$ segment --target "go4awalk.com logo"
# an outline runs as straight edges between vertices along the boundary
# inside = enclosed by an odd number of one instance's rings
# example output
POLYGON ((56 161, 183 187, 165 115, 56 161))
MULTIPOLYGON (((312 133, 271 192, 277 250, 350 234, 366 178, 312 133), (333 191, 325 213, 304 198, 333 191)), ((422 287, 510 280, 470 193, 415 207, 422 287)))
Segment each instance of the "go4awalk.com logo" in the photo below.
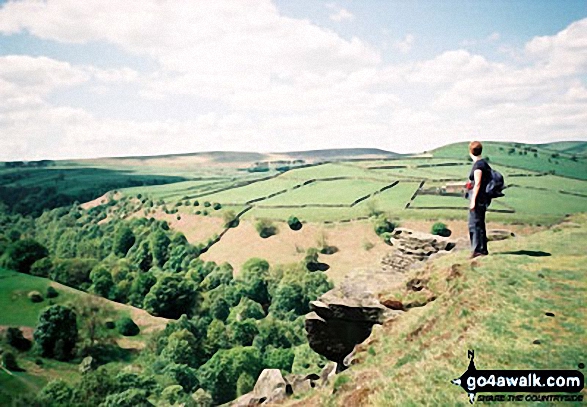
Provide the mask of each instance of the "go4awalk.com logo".
MULTIPOLYGON (((450 382, 461 387, 468 393, 470 403, 473 404, 478 393, 526 393, 524 394, 506 395, 502 394, 492 395, 479 395, 478 401, 507 402, 562 402, 566 401, 575 402, 583 402, 583 394, 578 394, 584 387, 584 376, 579 370, 476 370, 473 350, 468 350, 469 365, 465 373, 458 378, 450 382), (544 393, 559 393, 557 394, 542 394, 544 393)), ((579 368, 584 368, 584 364, 579 364, 579 368)))

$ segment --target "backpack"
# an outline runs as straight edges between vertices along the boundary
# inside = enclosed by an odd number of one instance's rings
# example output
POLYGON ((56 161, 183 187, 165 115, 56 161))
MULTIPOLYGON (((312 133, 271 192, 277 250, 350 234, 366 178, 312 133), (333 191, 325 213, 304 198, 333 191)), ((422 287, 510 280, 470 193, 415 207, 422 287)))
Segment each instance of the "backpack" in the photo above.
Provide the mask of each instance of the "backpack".
POLYGON ((489 182, 486 187, 486 193, 489 199, 502 197, 504 196, 503 192, 502 192, 505 186, 504 179, 503 175, 499 172, 491 168, 491 178, 489 182))

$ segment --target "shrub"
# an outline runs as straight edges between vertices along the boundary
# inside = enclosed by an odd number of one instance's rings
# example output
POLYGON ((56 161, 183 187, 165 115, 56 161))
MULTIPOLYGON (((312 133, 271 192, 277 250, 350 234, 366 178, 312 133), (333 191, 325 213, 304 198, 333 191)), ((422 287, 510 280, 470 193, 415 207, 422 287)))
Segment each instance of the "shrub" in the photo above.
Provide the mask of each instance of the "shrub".
POLYGON ((213 209, 216 210, 220 210, 222 207, 223 206, 219 203, 214 203, 213 205, 213 209))
POLYGON ((14 371, 21 371, 20 367, 19 367, 15 356, 12 352, 8 351, 2 354, 2 364, 7 370, 14 371))
POLYGON ((302 224, 298 218, 294 216, 290 216, 287 221, 288 225, 289 225, 290 229, 296 231, 301 229, 303 225, 302 224))
POLYGON ((204 203, 204 207, 210 207, 211 205, 212 204, 208 201, 205 201, 204 203))
POLYGON ((198 200, 194 200, 192 204, 194 206, 199 206, 199 202, 198 200))
POLYGON ((201 215, 201 211, 200 210, 196 210, 198 211, 195 211, 196 216, 197 215, 201 215))
POLYGON ((237 227, 239 224, 239 220, 234 211, 230 210, 224 212, 223 217, 225 227, 232 228, 237 227))
POLYGON ((11 346, 21 351, 26 351, 30 349, 32 344, 30 340, 26 339, 23 335, 22 331, 18 328, 14 327, 9 327, 6 331, 5 336, 6 342, 11 346))
POLYGON ((116 326, 115 322, 111 320, 107 320, 106 322, 105 320, 105 327, 108 329, 114 329, 116 326))
POLYGON ((208 211, 207 210, 203 210, 202 213, 203 216, 207 216, 208 215, 208 211))
POLYGON ((48 286, 46 292, 46 297, 49 298, 56 298, 59 294, 57 290, 53 287, 51 286, 48 286))
POLYGON ((28 293, 28 298, 29 298, 31 302, 36 303, 42 302, 44 299, 42 295, 39 291, 32 291, 28 293))
POLYGON ((50 272, 53 266, 51 259, 49 257, 45 257, 41 259, 36 261, 32 265, 29 272, 33 275, 41 277, 49 277, 50 272))
POLYGON ((277 229, 275 225, 274 225, 272 221, 264 219, 262 219, 257 222, 255 227, 261 238, 267 238, 276 234, 277 233, 277 229))
POLYGON ((396 224, 394 223, 390 220, 385 217, 379 216, 375 222, 374 228, 375 232, 377 235, 381 235, 384 233, 391 233, 396 228, 396 224))
POLYGON ((181 215, 177 215, 176 218, 178 221, 181 220, 181 215))
POLYGON ((447 225, 441 222, 437 222, 432 226, 431 230, 431 234, 446 237, 450 236, 452 232, 450 231, 452 230, 448 229, 447 225))
POLYGON ((36 261, 48 256, 48 249, 34 240, 30 239, 26 239, 24 240, 19 240, 13 243, 8 247, 3 255, 3 266, 9 269, 24 273, 29 273, 31 267, 36 261))
POLYGON ((140 331, 139 327, 136 324, 130 317, 124 317, 117 321, 116 325, 118 332, 124 336, 136 336, 140 331))
POLYGON ((375 246, 373 243, 367 240, 364 240, 362 245, 364 250, 369 251, 375 246))

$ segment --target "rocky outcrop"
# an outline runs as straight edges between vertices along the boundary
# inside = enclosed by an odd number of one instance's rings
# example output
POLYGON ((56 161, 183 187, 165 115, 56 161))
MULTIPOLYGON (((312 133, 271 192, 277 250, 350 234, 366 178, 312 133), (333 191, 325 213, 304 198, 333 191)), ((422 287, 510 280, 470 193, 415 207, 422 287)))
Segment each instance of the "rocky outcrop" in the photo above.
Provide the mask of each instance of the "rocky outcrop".
POLYGON ((455 242, 448 238, 414 231, 403 228, 396 228, 392 233, 390 244, 395 248, 382 259, 383 269, 393 269, 397 271, 404 271, 408 269, 416 263, 424 261, 434 255, 452 250, 455 246, 455 242))
POLYGON ((272 405, 280 402, 291 395, 298 394, 302 394, 316 387, 323 387, 330 383, 330 380, 336 372, 336 364, 331 362, 325 366, 320 374, 313 373, 304 375, 296 374, 287 375, 284 379, 279 369, 267 369, 263 370, 258 379, 253 390, 230 403, 231 407, 254 407, 264 405, 272 405))
POLYGON ((331 291, 309 305, 312 312, 306 315, 305 324, 310 347, 315 351, 330 360, 336 362, 339 370, 344 368, 344 358, 353 351, 354 347, 365 340, 370 335, 373 324, 381 324, 390 311, 374 298, 370 297, 346 297, 338 296, 339 291, 331 291))
MULTIPOLYGON (((381 268, 377 270, 357 270, 349 275, 336 289, 330 291, 310 304, 311 312, 306 315, 305 324, 310 347, 316 352, 337 363, 338 372, 346 367, 345 359, 356 346, 368 338, 374 325, 379 324, 400 314, 410 306, 391 299, 383 305, 378 299, 378 294, 383 291, 392 291, 396 289, 404 289, 406 282, 406 273, 408 269, 425 261, 431 257, 447 253, 455 248, 456 242, 448 238, 414 231, 403 228, 396 228, 392 234, 390 243, 393 248, 381 261, 381 268)), ((410 288, 418 292, 417 284, 410 288)))

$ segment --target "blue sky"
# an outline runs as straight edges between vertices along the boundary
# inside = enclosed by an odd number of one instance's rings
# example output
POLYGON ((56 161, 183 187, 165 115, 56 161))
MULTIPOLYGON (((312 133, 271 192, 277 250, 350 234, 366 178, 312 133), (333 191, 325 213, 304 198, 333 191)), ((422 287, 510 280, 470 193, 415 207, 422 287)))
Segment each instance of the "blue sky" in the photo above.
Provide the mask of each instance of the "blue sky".
POLYGON ((145 0, 86 2, 74 1, 0 0, 0 160, 163 154, 214 150, 281 151, 321 148, 376 147, 399 152, 419 152, 450 142, 474 139, 537 142, 587 139, 583 129, 587 127, 587 3, 583 1, 342 1, 228 0, 215 2, 183 0, 168 2, 145 0))

